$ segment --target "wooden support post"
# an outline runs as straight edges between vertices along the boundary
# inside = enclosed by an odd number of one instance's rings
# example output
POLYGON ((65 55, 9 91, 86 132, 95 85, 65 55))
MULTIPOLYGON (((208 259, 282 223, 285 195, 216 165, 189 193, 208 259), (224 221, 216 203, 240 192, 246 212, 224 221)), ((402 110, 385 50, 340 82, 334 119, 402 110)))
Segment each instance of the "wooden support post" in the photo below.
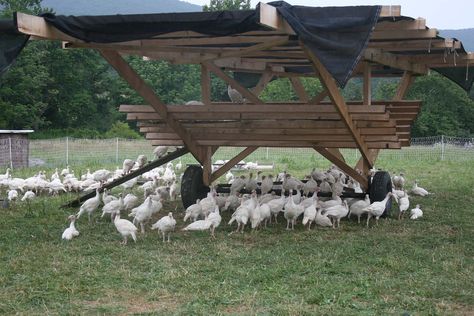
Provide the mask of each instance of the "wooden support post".
POLYGON ((299 77, 291 77, 290 80, 292 84, 293 88, 295 92, 298 96, 300 101, 308 104, 309 98, 299 77))
POLYGON ((343 171, 345 173, 360 183, 361 187, 365 190, 369 189, 368 188, 368 181, 366 177, 358 173, 352 168, 344 161, 339 158, 337 154, 335 156, 334 152, 322 147, 314 147, 314 149, 324 157, 330 161, 343 171))
POLYGON ((317 95, 313 97, 310 101, 311 104, 318 104, 322 102, 328 95, 327 89, 325 89, 317 95))
POLYGON ((368 62, 364 64, 363 83, 363 104, 366 105, 371 105, 371 92, 372 94, 371 87, 371 66, 368 62))
POLYGON ((203 181, 204 185, 209 186, 210 186, 212 182, 211 178, 212 170, 212 155, 214 154, 218 147, 214 146, 206 146, 205 148, 204 146, 203 164, 202 162, 203 168, 203 181))
POLYGON ((347 106, 343 97, 338 88, 334 79, 328 71, 315 55, 301 42, 299 43, 312 63, 314 68, 320 75, 321 82, 329 94, 331 100, 344 123, 350 132, 361 153, 362 156, 366 161, 369 166, 372 166, 372 162, 369 157, 368 148, 358 129, 354 123, 350 114, 349 114, 347 106))
POLYGON ((240 161, 249 155, 257 149, 258 147, 254 146, 252 147, 248 147, 231 159, 214 172, 212 174, 210 178, 211 183, 218 179, 219 177, 223 175, 240 161))
POLYGON ((192 137, 181 125, 177 120, 175 120, 172 114, 168 112, 166 105, 162 102, 152 89, 121 56, 117 51, 109 50, 100 50, 100 52, 104 58, 119 74, 126 82, 144 98, 166 122, 180 137, 188 149, 199 162, 203 162, 201 150, 192 137))
POLYGON ((210 74, 206 66, 201 64, 201 101, 206 105, 210 105, 211 101, 211 89, 210 78, 210 74))
POLYGON ((326 148, 328 152, 329 152, 343 162, 345 162, 345 158, 344 157, 340 151, 340 149, 336 148, 326 148))
MULTIPOLYGON (((394 101, 400 101, 404 99, 409 88, 413 82, 414 78, 413 73, 409 72, 410 71, 405 71, 403 76, 400 81, 395 95, 393 98, 394 101)), ((369 170, 371 167, 364 163, 364 159, 360 158, 354 169, 362 171, 364 175, 368 175, 369 170)), ((380 152, 380 149, 371 149, 370 154, 374 164, 380 152)))
POLYGON ((230 85, 240 93, 249 101, 255 104, 262 104, 263 102, 256 96, 247 89, 239 84, 237 81, 230 77, 223 71, 221 69, 211 62, 206 62, 205 65, 207 68, 220 78, 226 82, 230 85))

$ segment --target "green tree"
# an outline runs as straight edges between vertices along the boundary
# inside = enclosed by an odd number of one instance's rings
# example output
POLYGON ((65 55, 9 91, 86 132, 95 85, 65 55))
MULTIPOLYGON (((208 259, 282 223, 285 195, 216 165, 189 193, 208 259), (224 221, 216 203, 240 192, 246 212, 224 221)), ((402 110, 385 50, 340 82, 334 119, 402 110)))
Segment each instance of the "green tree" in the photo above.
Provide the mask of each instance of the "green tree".
POLYGON ((250 8, 250 0, 210 0, 210 1, 209 5, 204 5, 203 7, 203 11, 212 11, 233 10, 249 10, 250 8))
POLYGON ((4 18, 11 18, 13 13, 17 11, 27 13, 34 14, 38 14, 44 11, 41 6, 41 0, 0 0, 0 7, 2 10, 0 16, 4 18))

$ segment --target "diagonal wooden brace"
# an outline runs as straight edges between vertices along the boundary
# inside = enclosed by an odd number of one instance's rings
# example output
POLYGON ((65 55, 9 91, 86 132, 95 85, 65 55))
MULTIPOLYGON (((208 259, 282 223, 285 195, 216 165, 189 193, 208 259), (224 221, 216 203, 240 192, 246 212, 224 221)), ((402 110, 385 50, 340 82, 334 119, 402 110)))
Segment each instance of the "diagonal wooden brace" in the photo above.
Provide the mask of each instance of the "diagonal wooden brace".
POLYGON ((203 161, 203 150, 198 146, 193 138, 173 116, 173 114, 168 112, 166 105, 162 102, 152 89, 121 56, 117 51, 111 50, 100 50, 101 54, 104 58, 119 74, 129 85, 140 94, 166 122, 166 124, 176 132, 189 150, 198 161, 202 163, 203 161))

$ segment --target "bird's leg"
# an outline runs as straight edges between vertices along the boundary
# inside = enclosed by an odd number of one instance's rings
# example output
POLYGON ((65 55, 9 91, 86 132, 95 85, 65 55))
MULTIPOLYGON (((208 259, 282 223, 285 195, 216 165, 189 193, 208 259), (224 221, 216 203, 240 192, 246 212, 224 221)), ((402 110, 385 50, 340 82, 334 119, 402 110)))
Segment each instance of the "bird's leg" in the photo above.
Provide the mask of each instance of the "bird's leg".
POLYGON ((170 241, 170 232, 168 232, 168 244, 170 241))
POLYGON ((367 225, 366 223, 367 229, 369 227, 369 223, 371 215, 370 217, 370 213, 368 213, 367 218, 367 225))
POLYGON ((400 211, 398 216, 398 220, 402 220, 401 219, 402 212, 400 211))
POLYGON ((145 232, 144 223, 142 223, 144 222, 140 223, 141 228, 141 232, 144 236, 145 232))
POLYGON ((277 218, 278 217, 278 213, 274 215, 275 217, 275 223, 279 224, 278 223, 277 218))
POLYGON ((376 217, 376 226, 378 226, 378 223, 379 217, 376 217))
POLYGON ((286 230, 289 230, 289 224, 290 222, 287 218, 287 225, 286 230))
POLYGON ((163 242, 165 242, 165 232, 162 232, 163 242))
POLYGON ((340 225, 340 218, 338 218, 337 221, 337 226, 339 229, 340 225))
POLYGON ((362 216, 358 215, 358 224, 360 224, 360 217, 362 216))
POLYGON ((88 214, 89 223, 91 223, 91 215, 93 214, 89 213, 88 214))

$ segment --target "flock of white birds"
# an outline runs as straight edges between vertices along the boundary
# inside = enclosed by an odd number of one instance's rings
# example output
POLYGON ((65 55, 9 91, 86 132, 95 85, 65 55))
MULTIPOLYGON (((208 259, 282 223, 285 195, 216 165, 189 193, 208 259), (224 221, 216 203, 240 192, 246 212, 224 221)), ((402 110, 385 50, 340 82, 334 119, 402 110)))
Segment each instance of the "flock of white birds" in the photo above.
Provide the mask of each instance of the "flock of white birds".
MULTIPOLYGON (((359 183, 348 177, 333 165, 328 171, 313 170, 302 181, 285 172, 279 173, 274 179, 282 184, 275 185, 273 175, 263 175, 260 171, 255 174, 236 176, 230 171, 224 176, 230 185, 230 194, 217 194, 213 187, 206 197, 185 209, 183 222, 191 221, 182 231, 209 231, 215 239, 215 230, 222 221, 221 212, 232 212, 228 225, 237 224, 235 232, 243 232, 248 224, 252 230, 266 227, 273 222, 278 223, 278 218, 281 212, 286 222, 286 229, 293 230, 299 221, 310 230, 313 224, 318 226, 339 228, 341 219, 345 217, 357 216, 359 224, 362 215, 367 215, 367 228, 372 217, 378 221, 384 212, 387 202, 391 197, 398 205, 398 218, 401 220, 410 207, 410 195, 426 196, 430 192, 418 186, 417 180, 409 192, 405 188, 406 181, 403 172, 392 177, 393 190, 382 201, 371 203, 367 194, 364 200, 352 198, 340 198, 346 186, 356 193, 363 193, 359 183), (319 191, 332 193, 330 198, 317 197, 319 191), (272 190, 281 189, 281 195, 276 195, 272 190), (252 194, 239 194, 243 188, 252 194), (285 196, 285 192, 290 192, 289 197, 285 196), (257 189, 262 193, 258 196, 257 189)), ((88 171, 78 179, 68 165, 60 173, 57 168, 48 180, 44 171, 26 179, 12 177, 10 169, 4 174, 0 174, 0 189, 7 190, 7 198, 10 203, 14 203, 18 200, 28 202, 41 194, 57 195, 61 192, 97 191, 95 196, 85 201, 80 207, 76 215, 69 215, 70 226, 63 231, 62 238, 69 241, 80 234, 74 223, 86 214, 90 223, 95 212, 102 210, 101 217, 109 216, 123 238, 122 243, 126 244, 129 237, 136 241, 138 229, 144 234, 147 226, 154 215, 163 210, 163 201, 168 200, 175 201, 179 196, 178 176, 183 167, 181 161, 161 166, 143 174, 140 178, 145 182, 138 186, 138 177, 121 184, 123 191, 116 197, 106 190, 100 193, 101 186, 127 174, 147 163, 147 158, 141 154, 136 160, 125 159, 122 167, 113 172, 103 169, 92 172, 88 171), (127 213, 129 220, 122 218, 122 213, 127 213), (131 192, 139 192, 138 196, 131 192)), ((152 230, 156 229, 161 233, 163 241, 170 240, 170 234, 176 229, 176 222, 172 212, 168 213, 150 226, 152 230)), ((423 214, 419 204, 410 211, 410 219, 419 219, 423 214)), ((160 158, 168 152, 167 146, 158 146, 154 152, 156 158, 160 158)))

